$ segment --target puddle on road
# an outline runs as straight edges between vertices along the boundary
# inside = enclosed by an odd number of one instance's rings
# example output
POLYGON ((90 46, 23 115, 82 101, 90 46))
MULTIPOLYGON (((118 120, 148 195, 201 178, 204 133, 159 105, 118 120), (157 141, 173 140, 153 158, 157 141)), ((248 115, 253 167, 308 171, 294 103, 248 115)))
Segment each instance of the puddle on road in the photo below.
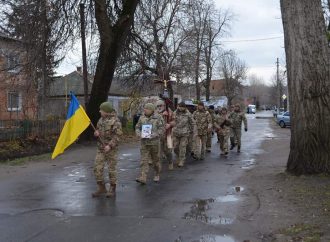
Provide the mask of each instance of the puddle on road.
POLYGON ((233 195, 227 195, 225 196, 220 196, 215 199, 215 202, 235 202, 239 200, 239 198, 237 196, 233 195))
POLYGON ((248 160, 242 160, 243 165, 240 167, 243 169, 250 169, 254 167, 256 162, 255 159, 250 159, 248 160))
POLYGON ((230 190, 235 192, 238 193, 244 191, 244 187, 239 186, 235 186, 230 189, 230 190))
POLYGON ((205 235, 201 236, 198 240, 191 241, 194 242, 235 242, 235 241, 232 237, 224 235, 223 236, 219 235, 215 235, 211 234, 209 235, 205 235))
POLYGON ((121 155, 124 157, 128 157, 133 155, 129 153, 125 154, 127 153, 125 153, 121 155))
POLYGON ((273 139, 278 137, 272 132, 265 132, 264 134, 266 139, 273 139))
POLYGON ((210 199, 200 200, 195 201, 193 205, 191 206, 190 211, 184 214, 183 219, 200 221, 207 224, 216 225, 226 225, 231 224, 235 221, 234 220, 233 218, 223 217, 219 215, 215 216, 210 216, 212 215, 207 214, 207 211, 211 209, 210 203, 212 203, 216 201, 215 199, 211 198, 210 199))
POLYGON ((85 176, 81 176, 83 177, 79 177, 75 182, 85 182, 87 180, 85 176))

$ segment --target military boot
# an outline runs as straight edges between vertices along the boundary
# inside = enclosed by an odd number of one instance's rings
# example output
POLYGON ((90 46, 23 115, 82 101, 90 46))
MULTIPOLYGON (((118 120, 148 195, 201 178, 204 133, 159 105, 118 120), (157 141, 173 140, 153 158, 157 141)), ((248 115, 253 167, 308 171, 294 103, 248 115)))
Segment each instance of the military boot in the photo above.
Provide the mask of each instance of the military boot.
POLYGON ((181 160, 179 161, 177 166, 179 167, 183 167, 184 166, 184 162, 185 161, 181 160))
POLYGON ((106 193, 107 192, 104 182, 100 181, 98 181, 97 184, 98 186, 98 190, 96 192, 92 193, 92 197, 97 197, 101 196, 101 195, 106 193))
POLYGON ((172 161, 171 163, 169 163, 168 169, 171 170, 175 169, 174 168, 173 163, 172 161))
POLYGON ((240 153, 240 148, 241 148, 239 144, 237 147, 237 153, 240 153))
POLYGON ((112 197, 116 195, 116 184, 110 184, 110 188, 108 192, 106 193, 106 197, 112 197))
POLYGON ((146 183, 146 174, 145 173, 141 173, 141 174, 137 179, 136 177, 136 182, 141 183, 139 184, 145 185, 146 183))
POLYGON ((230 147, 230 150, 233 150, 235 146, 235 144, 233 142, 230 147))

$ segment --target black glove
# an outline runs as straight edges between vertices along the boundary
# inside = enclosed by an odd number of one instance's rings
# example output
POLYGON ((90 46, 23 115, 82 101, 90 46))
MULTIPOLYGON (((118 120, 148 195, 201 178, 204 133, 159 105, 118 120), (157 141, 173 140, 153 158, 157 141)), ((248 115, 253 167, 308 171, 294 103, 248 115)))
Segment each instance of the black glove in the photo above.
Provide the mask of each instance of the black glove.
POLYGON ((245 129, 244 129, 246 133, 248 130, 246 127, 245 129))

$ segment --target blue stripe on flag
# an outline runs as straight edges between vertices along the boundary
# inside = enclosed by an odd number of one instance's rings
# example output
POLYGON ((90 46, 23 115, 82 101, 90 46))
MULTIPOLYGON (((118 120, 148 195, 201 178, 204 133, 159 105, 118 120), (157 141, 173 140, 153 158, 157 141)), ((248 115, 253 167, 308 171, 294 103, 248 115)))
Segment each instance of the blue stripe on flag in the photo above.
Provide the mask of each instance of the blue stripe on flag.
POLYGON ((76 111, 77 109, 78 111, 80 104, 79 106, 79 102, 75 96, 75 94, 74 96, 71 92, 70 96, 71 94, 71 100, 67 115, 66 120, 68 120, 73 116, 76 111))

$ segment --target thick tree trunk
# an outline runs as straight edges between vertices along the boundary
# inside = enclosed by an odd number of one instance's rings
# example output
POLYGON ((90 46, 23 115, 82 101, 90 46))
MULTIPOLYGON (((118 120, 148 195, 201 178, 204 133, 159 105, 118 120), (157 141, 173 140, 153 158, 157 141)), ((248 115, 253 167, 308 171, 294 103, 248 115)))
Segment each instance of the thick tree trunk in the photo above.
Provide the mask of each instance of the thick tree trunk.
POLYGON ((87 113, 95 125, 100 116, 99 111, 99 105, 103 102, 107 100, 109 91, 118 59, 125 43, 134 19, 134 13, 139 0, 123 1, 123 9, 116 23, 112 24, 111 21, 107 15, 106 4, 106 0, 95 0, 95 14, 100 36, 100 50, 94 80, 91 91, 90 99, 87 108, 87 113))
POLYGON ((299 0, 281 0, 281 7, 284 31, 287 68, 289 95, 291 103, 290 107, 291 121, 291 136, 290 153, 287 165, 287 170, 291 173, 299 175, 301 174, 330 173, 330 94, 329 49, 326 37, 326 32, 324 20, 322 12, 321 1, 299 0))

